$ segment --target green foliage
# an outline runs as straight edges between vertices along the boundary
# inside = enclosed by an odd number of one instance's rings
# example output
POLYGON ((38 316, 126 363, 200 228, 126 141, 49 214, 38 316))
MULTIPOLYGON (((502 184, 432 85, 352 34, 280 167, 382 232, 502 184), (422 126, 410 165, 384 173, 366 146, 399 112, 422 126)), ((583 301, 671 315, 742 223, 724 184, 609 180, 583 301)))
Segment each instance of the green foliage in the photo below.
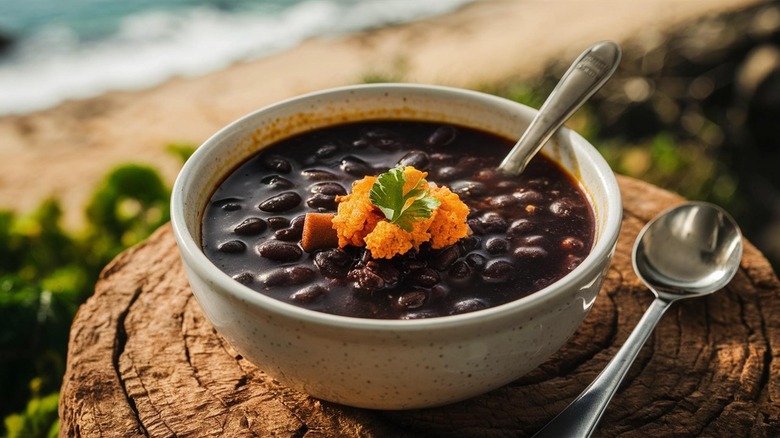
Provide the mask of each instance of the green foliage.
POLYGON ((93 195, 86 210, 87 228, 81 233, 66 232, 61 225, 62 209, 56 200, 46 200, 33 214, 21 217, 9 211, 0 211, 0 339, 0 413, 5 419, 0 435, 32 437, 56 435, 58 391, 64 371, 69 329, 78 307, 92 292, 100 270, 121 250, 142 240, 169 219, 169 190, 155 170, 147 166, 128 164, 116 168, 106 176, 93 195))
POLYGON ((58 403, 59 393, 53 393, 43 397, 35 396, 29 400, 23 413, 9 415, 4 420, 4 424, 8 438, 43 437, 54 437, 58 436, 58 403))
POLYGON ((509 99, 537 109, 543 104, 546 98, 552 90, 554 88, 543 81, 536 83, 531 83, 516 81, 506 81, 506 82, 491 84, 480 87, 482 91, 509 99))
POLYGON ((182 163, 186 162, 189 157, 194 153, 198 146, 194 144, 190 143, 171 143, 166 146, 166 151, 176 157, 180 159, 182 163))
POLYGON ((100 264, 106 263, 123 249, 141 241, 158 227, 169 220, 168 204, 169 200, 169 192, 158 173, 153 169, 147 166, 128 164, 114 169, 97 189, 87 208, 87 217, 91 225, 87 240, 92 248, 91 255, 101 255, 100 264))

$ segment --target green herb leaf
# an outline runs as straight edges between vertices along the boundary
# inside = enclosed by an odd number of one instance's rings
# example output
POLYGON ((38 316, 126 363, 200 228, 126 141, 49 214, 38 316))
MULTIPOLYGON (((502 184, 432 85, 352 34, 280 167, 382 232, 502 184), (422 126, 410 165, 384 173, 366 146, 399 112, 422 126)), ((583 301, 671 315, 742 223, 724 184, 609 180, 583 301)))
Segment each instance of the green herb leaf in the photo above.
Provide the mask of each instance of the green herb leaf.
POLYGON ((406 181, 403 172, 403 167, 398 166, 379 176, 371 189, 369 196, 372 204, 381 210, 390 223, 395 224, 405 231, 411 231, 415 221, 422 218, 429 218, 432 211, 440 205, 440 201, 429 194, 421 179, 418 184, 406 193, 403 193, 403 188, 406 181))

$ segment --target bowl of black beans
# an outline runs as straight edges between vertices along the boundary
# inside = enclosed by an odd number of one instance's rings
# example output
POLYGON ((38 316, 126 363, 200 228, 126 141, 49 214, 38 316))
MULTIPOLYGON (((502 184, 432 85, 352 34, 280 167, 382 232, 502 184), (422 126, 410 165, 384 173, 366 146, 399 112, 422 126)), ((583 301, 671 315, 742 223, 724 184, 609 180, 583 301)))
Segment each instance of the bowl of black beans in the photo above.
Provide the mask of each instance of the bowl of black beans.
POLYGON ((534 117, 535 109, 506 99, 465 89, 413 84, 371 84, 331 89, 296 97, 258 110, 221 129, 196 150, 178 175, 172 195, 172 224, 192 291, 209 321, 234 348, 265 373, 287 386, 324 400, 362 408, 407 409, 438 406, 470 398, 509 383, 541 364, 566 342, 592 308, 613 255, 621 223, 622 208, 619 188, 613 172, 591 144, 570 129, 561 128, 519 176, 503 174, 497 167, 534 117))

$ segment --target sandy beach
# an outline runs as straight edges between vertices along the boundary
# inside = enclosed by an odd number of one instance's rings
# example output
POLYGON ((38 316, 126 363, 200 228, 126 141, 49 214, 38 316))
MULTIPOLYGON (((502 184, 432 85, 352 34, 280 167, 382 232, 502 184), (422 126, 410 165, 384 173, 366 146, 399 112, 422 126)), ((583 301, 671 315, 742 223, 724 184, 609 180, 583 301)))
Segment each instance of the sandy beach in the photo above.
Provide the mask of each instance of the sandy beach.
POLYGON ((0 117, 0 208, 28 212, 47 197, 57 197, 66 209, 65 225, 77 228, 82 220, 83 208, 99 180, 113 166, 126 162, 146 163, 158 168, 170 184, 180 168, 180 161, 164 150, 169 143, 199 144, 224 125, 253 110, 288 97, 325 88, 363 82, 365 76, 375 74, 410 81, 472 88, 509 77, 532 78, 556 57, 571 60, 587 46, 607 38, 624 44, 629 41, 657 45, 665 33, 700 17, 739 9, 759 2, 755 0, 646 0, 641 2, 612 0, 482 0, 452 13, 426 21, 378 29, 357 34, 311 40, 280 54, 232 66, 207 76, 175 79, 152 89, 134 92, 115 92, 87 100, 67 102, 55 108, 31 114, 0 117))

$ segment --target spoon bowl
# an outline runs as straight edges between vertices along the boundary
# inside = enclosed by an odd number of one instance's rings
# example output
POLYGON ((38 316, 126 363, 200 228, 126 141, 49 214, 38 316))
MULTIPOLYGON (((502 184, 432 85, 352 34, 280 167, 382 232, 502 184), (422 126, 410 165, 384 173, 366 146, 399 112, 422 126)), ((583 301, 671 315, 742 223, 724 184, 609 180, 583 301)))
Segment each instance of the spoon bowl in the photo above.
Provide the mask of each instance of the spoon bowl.
POLYGON ((635 272, 656 297, 626 341, 615 356, 593 382, 568 406, 535 435, 535 437, 588 437, 592 434, 607 406, 637 355, 665 311, 677 300, 711 294, 727 285, 738 269, 742 254, 742 237, 739 228, 733 219, 717 205, 701 202, 687 202, 664 212, 646 225, 640 232, 634 245, 632 260, 635 272))
POLYGON ((657 294, 669 294, 683 297, 709 294, 723 287, 730 281, 739 265, 742 249, 739 229, 731 217, 720 209, 710 204, 698 202, 690 202, 672 209, 648 223, 640 233, 634 248, 633 266, 636 273, 647 286, 657 294))

